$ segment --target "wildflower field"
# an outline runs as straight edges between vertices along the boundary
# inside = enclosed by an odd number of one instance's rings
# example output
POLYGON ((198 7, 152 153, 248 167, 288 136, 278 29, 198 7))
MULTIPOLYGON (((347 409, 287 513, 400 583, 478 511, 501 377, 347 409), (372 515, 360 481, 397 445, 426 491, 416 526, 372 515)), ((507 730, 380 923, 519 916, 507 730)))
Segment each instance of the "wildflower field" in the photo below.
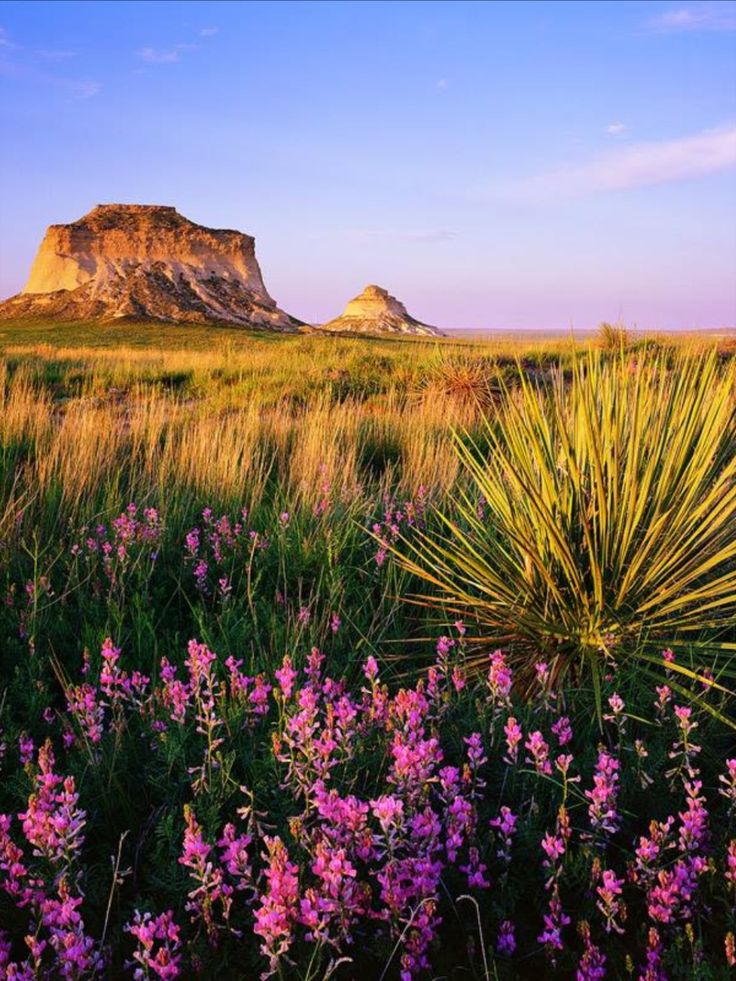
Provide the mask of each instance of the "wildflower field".
POLYGON ((545 978, 726 979, 736 968, 736 352, 728 343, 626 338, 613 330, 595 341, 449 342, 254 335, 237 330, 3 326, 0 345, 0 978, 263 978, 300 979, 545 978))

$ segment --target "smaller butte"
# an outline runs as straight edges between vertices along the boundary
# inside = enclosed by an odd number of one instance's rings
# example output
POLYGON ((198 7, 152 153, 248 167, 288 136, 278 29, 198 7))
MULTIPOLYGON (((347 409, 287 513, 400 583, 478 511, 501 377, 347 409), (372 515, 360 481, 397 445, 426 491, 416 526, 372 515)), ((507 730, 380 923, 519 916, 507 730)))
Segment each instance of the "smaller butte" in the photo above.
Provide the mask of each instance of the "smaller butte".
POLYGON ((383 333, 414 335, 445 336, 438 328, 419 321, 409 315, 405 306, 385 289, 376 285, 367 285, 360 295, 349 301, 342 315, 322 325, 320 329, 333 332, 368 334, 383 333))

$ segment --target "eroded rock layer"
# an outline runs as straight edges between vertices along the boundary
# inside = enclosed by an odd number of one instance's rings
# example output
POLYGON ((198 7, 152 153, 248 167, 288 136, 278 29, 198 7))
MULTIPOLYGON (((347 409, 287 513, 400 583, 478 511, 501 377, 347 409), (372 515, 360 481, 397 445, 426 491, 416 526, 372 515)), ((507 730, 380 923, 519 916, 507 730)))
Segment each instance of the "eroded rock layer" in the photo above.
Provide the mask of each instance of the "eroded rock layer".
POLYGON ((0 318, 46 317, 65 320, 134 318, 177 322, 226 323, 283 330, 297 328, 301 322, 280 310, 266 290, 255 254, 255 238, 237 231, 207 228, 194 223, 169 206, 111 204, 99 205, 73 224, 49 226, 38 252, 24 291, 0 304, 0 318))

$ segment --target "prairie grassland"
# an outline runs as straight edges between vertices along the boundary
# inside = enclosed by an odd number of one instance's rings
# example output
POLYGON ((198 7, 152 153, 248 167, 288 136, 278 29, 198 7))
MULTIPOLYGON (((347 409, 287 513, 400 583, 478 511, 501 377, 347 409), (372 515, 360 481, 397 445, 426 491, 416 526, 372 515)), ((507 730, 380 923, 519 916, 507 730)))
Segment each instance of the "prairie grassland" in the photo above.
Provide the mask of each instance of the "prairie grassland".
POLYGON ((733 746, 736 627, 736 357, 728 339, 633 339, 609 329, 602 351, 560 340, 439 342, 255 335, 233 330, 79 325, 0 328, 0 977, 275 977, 305 981, 436 977, 725 979, 736 962, 736 761, 733 746))
MULTIPOLYGON (((347 553, 332 553, 332 561, 351 569, 366 560, 370 528, 384 527, 384 539, 400 535, 390 512, 420 501, 432 536, 443 524, 434 511, 455 516, 481 498, 494 499, 493 486, 477 486, 477 470, 454 445, 458 433, 466 445, 491 446, 500 403, 534 405, 537 392, 545 404, 535 409, 543 420, 554 402, 544 392, 560 382, 564 390, 589 349, 566 338, 528 343, 503 341, 467 342, 262 335, 197 328, 191 350, 180 346, 185 328, 122 327, 98 330, 96 346, 72 346, 60 342, 88 336, 86 324, 53 334, 55 343, 18 343, 38 340, 36 326, 20 328, 0 356, 0 547, 21 565, 41 542, 50 563, 69 546, 70 538, 93 522, 108 522, 132 501, 140 508, 155 508, 162 521, 167 543, 179 543, 207 506, 220 514, 237 515, 244 509, 264 533, 284 512, 310 529, 307 536, 331 551, 338 540, 349 544, 347 553), (120 346, 117 331, 130 343, 120 346)), ((671 378, 690 371, 688 383, 697 386, 701 365, 712 355, 711 383, 734 365, 730 343, 700 338, 627 340, 627 352, 618 351, 613 327, 614 350, 600 354, 610 402, 604 413, 620 412, 619 432, 605 436, 612 445, 624 436, 629 396, 626 391, 629 366, 652 364, 671 378), (621 382, 611 367, 621 361, 621 382)), ((531 432, 514 437, 530 449, 529 473, 539 469, 533 454, 546 452, 531 432)), ((562 602, 573 620, 581 616, 566 592, 562 602)), ((687 404, 681 417, 670 416, 665 425, 686 426, 687 404)), ((343 588, 350 593, 355 576, 343 575, 343 588)), ((525 535, 544 534, 531 520, 525 535)), ((401 572, 394 573, 409 582, 417 571, 401 572)), ((604 437, 598 432, 587 434, 591 444, 604 437)), ((512 510, 520 517, 529 501, 512 510)), ((572 419, 579 435, 587 431, 572 419)), ((560 559, 549 552, 544 563, 560 559)))
MULTIPOLYGON (((534 374, 570 364, 576 351, 569 339, 524 343, 504 341, 467 342, 263 336, 221 329, 177 328, 147 326, 97 329, 94 346, 69 346, 69 338, 89 339, 89 325, 46 328, 33 325, 0 335, 0 390, 2 394, 3 504, 12 507, 13 494, 21 494, 36 521, 44 515, 47 494, 56 516, 75 520, 128 496, 177 513, 180 493, 187 502, 197 497, 222 507, 259 504, 265 492, 311 502, 325 482, 345 501, 391 488, 409 494, 422 485, 441 495, 452 491, 459 465, 448 436, 455 428, 473 428, 487 404, 487 388, 518 372, 517 361, 534 374), (54 343, 20 343, 50 335, 54 343)), ((679 339, 694 352, 717 342, 679 339)))
POLYGON ((501 359, 500 373, 511 370, 519 353, 538 366, 551 365, 556 351, 535 346, 514 352, 508 346, 369 341, 317 338, 249 338, 236 346, 230 339, 219 349, 51 346, 47 344, 7 346, 0 370, 5 407, 1 423, 5 460, 5 487, 17 474, 13 448, 23 458, 22 494, 35 496, 34 521, 42 514, 45 495, 60 503, 54 514, 76 519, 126 495, 176 513, 178 494, 226 507, 258 504, 266 490, 311 504, 325 482, 345 501, 391 487, 406 493, 424 485, 440 493, 450 491, 459 469, 448 436, 454 427, 473 426, 479 412, 474 388, 453 387, 446 368, 501 359))

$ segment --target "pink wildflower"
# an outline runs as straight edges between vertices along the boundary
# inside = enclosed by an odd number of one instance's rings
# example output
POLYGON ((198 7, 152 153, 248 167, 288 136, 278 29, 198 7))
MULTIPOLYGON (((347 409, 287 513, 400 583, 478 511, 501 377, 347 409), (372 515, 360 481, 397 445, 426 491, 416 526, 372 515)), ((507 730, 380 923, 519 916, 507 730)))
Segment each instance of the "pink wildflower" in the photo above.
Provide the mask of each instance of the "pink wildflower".
POLYGON ((504 726, 504 731, 506 739, 507 752, 503 760, 510 765, 515 765, 518 760, 518 747, 523 737, 521 726, 517 722, 516 718, 509 716, 504 726))
POLYGON ((233 888, 224 883, 222 872, 210 857, 213 848, 204 841, 201 829, 190 807, 185 806, 184 813, 186 823, 182 853, 178 862, 190 870, 190 875, 197 885, 190 891, 186 909, 191 915, 192 922, 200 920, 205 928, 208 939, 212 946, 218 946, 218 932, 229 920, 233 888), (221 906, 222 923, 218 922, 216 911, 217 904, 221 906))
POLYGON ((562 715, 558 719, 552 726, 552 732, 557 738, 560 747, 562 747, 571 741, 573 737, 573 733, 569 719, 566 715, 562 715))
POLYGON ((619 783, 619 761, 605 750, 600 749, 593 779, 593 789, 585 791, 585 796, 590 802, 588 809, 589 816, 594 832, 611 835, 619 829, 620 819, 617 809, 617 802, 619 783))
POLYGON ((289 860, 287 851, 280 838, 265 836, 263 840, 267 850, 264 857, 267 864, 264 874, 267 883, 259 896, 259 904, 255 911, 255 921, 254 932, 262 938, 261 951, 269 960, 269 969, 261 978, 267 978, 278 971, 281 958, 287 953, 294 939, 294 928, 299 908, 298 867, 289 860))
POLYGON ((496 949, 500 955, 511 956, 516 949, 515 929, 513 924, 509 919, 501 922, 499 929, 496 945, 496 949))
POLYGON ((279 683, 283 697, 286 701, 290 698, 294 687, 294 682, 297 677, 297 672, 293 669, 290 655, 285 655, 282 663, 282 667, 274 672, 275 676, 279 683))
POLYGON ((66 692, 67 704, 69 711, 77 721, 85 738, 95 745, 101 741, 104 730, 104 707, 98 700, 97 688, 86 682, 80 685, 70 687, 66 692))
POLYGON ((605 964, 607 959, 597 946, 592 942, 589 925, 586 921, 582 921, 579 927, 579 931, 583 939, 584 949, 579 962, 576 974, 576 981, 602 981, 606 976, 605 964))
POLYGON ((38 758, 39 771, 36 776, 36 791, 29 796, 26 811, 18 815, 23 824, 23 830, 26 838, 33 847, 35 855, 45 857, 54 864, 69 865, 79 853, 83 843, 83 831, 86 821, 86 813, 77 806, 79 797, 76 791, 74 778, 70 776, 65 778, 53 772, 55 762, 50 739, 39 749, 38 758))
POLYGON ((526 757, 526 762, 533 764, 537 773, 543 775, 551 775, 552 768, 548 758, 549 754, 549 748, 540 731, 537 730, 531 733, 524 745, 530 755, 526 757))
POLYGON ((500 650, 496 650, 490 656, 490 665, 488 675, 488 686, 490 694, 490 702, 495 711, 502 707, 510 707, 510 694, 512 686, 512 673, 507 663, 504 653, 500 650))
POLYGON ((513 814, 508 806, 504 805, 500 808, 498 817, 490 820, 489 825, 496 830, 499 838, 499 845, 496 854, 499 859, 508 865, 511 860, 511 852, 512 840, 515 833, 518 820, 518 816, 513 814))
POLYGON ((612 870, 605 870, 602 874, 602 884, 596 887, 598 897, 597 906, 605 918, 605 928, 607 933, 613 930, 620 934, 624 931, 618 920, 624 908, 623 904, 619 898, 622 893, 623 880, 617 877, 612 870))
POLYGON ((553 965, 556 963, 556 953, 564 949, 564 943, 562 937, 562 930, 571 922, 570 917, 564 913, 556 884, 549 901, 549 908, 548 913, 544 915, 544 929, 537 939, 539 943, 543 944, 547 955, 553 965))
POLYGON ((133 954, 133 960, 137 964, 132 975, 138 981, 154 976, 166 980, 180 977, 181 945, 178 926, 174 921, 173 914, 170 910, 155 917, 147 912, 142 914, 136 910, 133 921, 123 928, 137 940, 137 947, 133 954))
POLYGON ((19 737, 19 751, 21 764, 25 766, 32 761, 35 747, 33 739, 23 732, 19 737))

